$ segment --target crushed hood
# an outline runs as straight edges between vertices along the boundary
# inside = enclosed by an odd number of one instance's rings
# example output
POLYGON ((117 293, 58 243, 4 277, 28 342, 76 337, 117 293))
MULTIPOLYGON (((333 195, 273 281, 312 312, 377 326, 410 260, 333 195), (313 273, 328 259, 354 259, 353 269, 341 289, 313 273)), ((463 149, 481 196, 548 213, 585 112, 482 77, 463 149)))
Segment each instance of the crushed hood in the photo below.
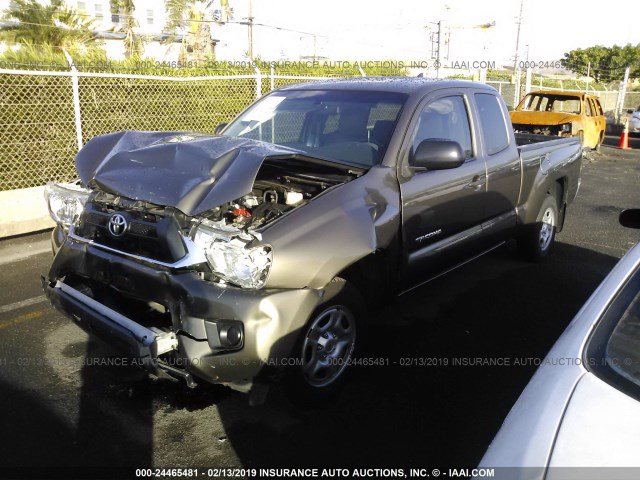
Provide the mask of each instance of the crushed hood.
POLYGON ((240 197, 252 190, 254 180, 265 158, 274 156, 299 157, 300 152, 271 144, 240 138, 187 133, 125 131, 94 137, 81 150, 74 160, 83 185, 94 185, 106 192, 159 205, 174 207, 188 215, 194 216, 240 197))

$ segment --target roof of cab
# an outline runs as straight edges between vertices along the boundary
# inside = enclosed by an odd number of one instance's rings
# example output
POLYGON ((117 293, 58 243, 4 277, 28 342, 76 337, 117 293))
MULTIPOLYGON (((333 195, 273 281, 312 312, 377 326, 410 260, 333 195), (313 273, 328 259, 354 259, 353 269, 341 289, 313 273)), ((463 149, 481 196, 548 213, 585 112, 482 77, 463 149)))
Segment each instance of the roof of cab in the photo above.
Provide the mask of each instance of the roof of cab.
POLYGON ((474 88, 495 91, 493 87, 480 83, 464 80, 456 80, 440 79, 417 77, 356 77, 358 78, 334 79, 316 81, 293 84, 281 88, 278 90, 319 90, 317 89, 336 90, 385 91, 410 94, 416 92, 421 92, 425 93, 430 90, 445 88, 474 88))

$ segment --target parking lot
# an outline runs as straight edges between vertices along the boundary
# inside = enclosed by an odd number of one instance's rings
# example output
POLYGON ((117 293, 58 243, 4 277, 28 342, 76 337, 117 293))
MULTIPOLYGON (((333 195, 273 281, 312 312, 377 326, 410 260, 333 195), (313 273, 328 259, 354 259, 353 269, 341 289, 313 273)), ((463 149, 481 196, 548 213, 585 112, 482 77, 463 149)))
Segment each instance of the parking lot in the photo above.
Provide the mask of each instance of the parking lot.
MULTIPOLYGON (((39 280, 51 261, 47 232, 0 242, 0 413, 4 441, 0 454, 2 466, 39 468, 78 466, 98 475, 105 466, 162 467, 385 467, 465 468, 476 465, 535 368, 587 298, 621 256, 638 240, 638 232, 619 227, 616 216, 625 208, 640 207, 640 150, 622 151, 603 146, 601 153, 587 153, 579 197, 569 210, 565 226, 550 257, 540 265, 519 261, 512 243, 452 273, 415 290, 372 315, 366 357, 379 359, 378 365, 356 367, 354 377, 338 401, 323 408, 300 410, 289 403, 279 388, 272 389, 264 406, 250 407, 247 396, 219 387, 202 385, 191 391, 183 383, 153 380, 133 367, 106 365, 105 359, 118 355, 51 309, 43 298, 39 280)), ((617 144, 617 137, 610 136, 606 144, 617 144)), ((639 139, 630 140, 637 149, 639 139)))

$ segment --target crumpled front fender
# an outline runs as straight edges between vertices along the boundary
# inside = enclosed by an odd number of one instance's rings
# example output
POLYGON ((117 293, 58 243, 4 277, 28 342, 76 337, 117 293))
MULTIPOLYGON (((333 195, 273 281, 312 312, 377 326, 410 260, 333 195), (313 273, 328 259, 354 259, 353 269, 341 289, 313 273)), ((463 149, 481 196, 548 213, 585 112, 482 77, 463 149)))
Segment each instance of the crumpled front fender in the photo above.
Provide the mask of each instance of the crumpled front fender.
POLYGON ((378 249, 386 248, 396 236, 400 226, 400 193, 394 169, 386 167, 374 167, 362 177, 342 185, 325 194, 318 196, 307 205, 292 212, 273 224, 263 232, 262 241, 273 246, 273 266, 267 282, 267 288, 321 288, 348 266, 378 249))

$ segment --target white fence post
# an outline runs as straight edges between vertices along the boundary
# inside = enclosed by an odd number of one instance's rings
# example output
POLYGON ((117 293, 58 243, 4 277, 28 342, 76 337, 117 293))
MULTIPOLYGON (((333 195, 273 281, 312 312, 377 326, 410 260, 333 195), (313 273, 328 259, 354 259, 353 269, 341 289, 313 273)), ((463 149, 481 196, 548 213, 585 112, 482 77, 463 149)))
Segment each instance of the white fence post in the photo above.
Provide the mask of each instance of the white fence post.
POLYGON ((256 63, 253 64, 256 76, 256 99, 259 99, 262 95, 261 90, 262 92, 262 76, 260 71, 258 68, 256 63))
POLYGON ((79 95, 79 87, 77 70, 72 59, 66 50, 63 49, 63 52, 71 69, 72 87, 74 110, 76 132, 78 149, 79 151, 83 145, 82 136, 81 113, 79 95))
POLYGON ((531 67, 526 69, 525 82, 525 94, 527 94, 531 91, 532 79, 532 71, 531 67))
POLYGON ((271 63, 270 70, 270 89, 271 91, 275 89, 275 70, 274 65, 275 64, 271 63))
POLYGON ((515 72, 515 78, 514 99, 513 101, 514 109, 516 105, 517 106, 520 100, 520 91, 521 73, 521 69, 517 68, 515 72))

